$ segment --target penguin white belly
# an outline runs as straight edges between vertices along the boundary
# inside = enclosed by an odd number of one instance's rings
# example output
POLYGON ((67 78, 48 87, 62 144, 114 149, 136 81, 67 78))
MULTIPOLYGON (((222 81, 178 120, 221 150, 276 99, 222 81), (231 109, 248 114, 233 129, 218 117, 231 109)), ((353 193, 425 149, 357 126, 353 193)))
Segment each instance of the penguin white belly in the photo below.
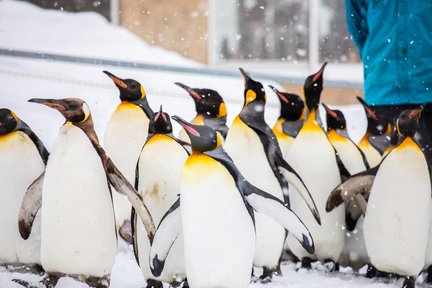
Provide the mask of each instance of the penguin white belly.
POLYGON ((291 136, 287 136, 282 138, 278 137, 277 136, 278 143, 280 147, 282 154, 284 156, 285 160, 287 156, 290 148, 294 141, 294 138, 290 137, 291 136))
POLYGON ((338 168, 336 162, 334 150, 323 131, 317 126, 312 130, 308 127, 304 127, 296 138, 291 148, 287 158, 288 162, 297 172, 302 178, 317 206, 321 219, 321 227, 315 220, 303 200, 298 194, 294 187, 290 186, 290 201, 292 210, 295 212, 308 228, 314 240, 315 246, 315 254, 311 255, 304 250, 297 240, 288 234, 288 246, 298 258, 309 257, 321 260, 330 259, 337 261, 344 245, 345 232, 343 228, 345 225, 345 211, 343 205, 329 213, 326 212, 325 205, 330 192, 340 183, 340 177, 338 168))
POLYGON ((345 243, 344 248, 342 252, 341 258, 344 257, 348 262, 349 266, 353 267, 354 269, 358 269, 365 264, 369 262, 369 257, 367 253, 364 237, 364 228, 363 230, 364 222, 364 217, 360 216, 355 228, 353 231, 346 231, 345 236, 345 243))
POLYGON ((374 167, 380 163, 382 158, 381 154, 366 140, 362 140, 358 145, 359 147, 365 155, 370 167, 374 167))
POLYGON ((70 124, 66 124, 61 128, 55 143, 47 165, 43 186, 41 257, 42 265, 46 271, 88 276, 100 277, 110 274, 113 265, 115 260, 117 244, 112 201, 106 176, 100 159, 88 138, 82 130, 70 124))
POLYGON ((0 181, 1 185, 0 194, 0 210, 2 214, 0 218, 0 257, 0 263, 17 263, 31 264, 40 263, 40 212, 36 217, 29 239, 23 240, 20 235, 18 229, 18 216, 23 198, 29 186, 44 170, 45 166, 36 147, 30 138, 23 132, 17 131, 0 137, 0 181))
POLYGON ((182 217, 186 268, 188 280, 190 287, 209 288, 245 288, 249 286, 255 245, 255 232, 252 219, 239 192, 231 175, 220 163, 205 155, 191 156, 186 163, 182 171, 181 192, 180 204, 182 217))
POLYGON ((350 174, 353 175, 365 170, 366 168, 364 163, 363 158, 359 150, 352 142, 347 139, 343 139, 342 141, 336 141, 332 142, 333 147, 336 149, 342 162, 345 166, 350 174))
MULTIPOLYGON (((149 120, 141 108, 133 104, 126 102, 122 102, 113 113, 106 127, 104 141, 104 147, 108 155, 126 178, 133 186, 135 179, 136 165, 143 146, 147 138, 149 120)), ((113 198, 115 213, 117 227, 122 225, 124 221, 130 218, 131 212, 131 205, 126 196, 117 193, 113 193, 113 198)))
POLYGON ((425 269, 432 265, 432 198, 430 202, 431 215, 431 219, 429 225, 429 232, 427 248, 426 252, 425 263, 424 267, 425 269))
MULTIPOLYGON (((253 185, 283 201, 283 194, 279 183, 273 173, 266 157, 263 146, 257 134, 238 118, 237 118, 229 130, 224 146, 225 150, 230 156, 244 177, 253 185)), ((283 247, 285 238, 285 229, 270 217, 259 213, 255 213, 256 241, 254 261, 255 266, 272 269, 277 268, 283 247)))
MULTIPOLYGON (((186 152, 182 146, 169 137, 164 135, 155 135, 147 142, 142 151, 139 162, 139 182, 138 191, 143 197, 156 225, 157 226, 164 215, 177 199, 180 192, 180 179, 181 170, 188 156, 186 152)), ((150 270, 149 263, 149 255, 150 245, 143 225, 141 221, 137 221, 137 229, 139 260, 140 266, 146 280, 147 279, 154 279, 169 283, 176 282, 180 282, 186 277, 185 273, 183 239, 182 233, 174 243, 166 260, 164 269, 160 277, 154 277, 150 270)))
POLYGON ((423 154, 419 148, 407 147, 403 143, 390 153, 382 164, 375 178, 369 199, 364 224, 365 241, 367 250, 373 265, 383 271, 397 273, 401 275, 417 276, 425 264, 425 257, 428 239, 430 218, 430 207, 431 189, 427 165, 423 154))

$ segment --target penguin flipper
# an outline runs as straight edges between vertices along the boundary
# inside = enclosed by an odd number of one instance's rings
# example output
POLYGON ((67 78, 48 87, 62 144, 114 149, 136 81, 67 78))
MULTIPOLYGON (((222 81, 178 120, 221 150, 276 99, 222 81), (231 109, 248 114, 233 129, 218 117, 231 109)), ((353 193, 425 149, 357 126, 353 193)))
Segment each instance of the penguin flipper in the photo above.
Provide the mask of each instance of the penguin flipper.
POLYGON ((361 205, 365 205, 363 201, 359 197, 357 200, 356 195, 360 193, 369 193, 371 188, 373 184, 374 179, 380 165, 377 166, 368 170, 359 173, 352 176, 342 183, 340 184, 331 192, 326 204, 326 211, 329 212, 336 208, 346 201, 348 200, 355 199, 357 203, 361 205))
POLYGON ((246 201, 256 212, 267 215, 275 220, 300 242, 303 247, 308 253, 313 254, 315 250, 313 239, 308 229, 297 215, 292 210, 285 206, 283 202, 277 198, 259 189, 246 181, 243 181, 242 190, 246 201))
POLYGON ((128 199, 141 219, 143 223, 149 238, 150 242, 152 242, 155 231, 155 226, 151 215, 148 209, 144 203, 142 198, 137 192, 131 184, 118 169, 114 164, 110 158, 106 156, 103 162, 107 176, 108 180, 115 190, 121 194, 126 195, 128 199))
POLYGON ((32 141, 36 147, 45 165, 47 164, 49 153, 43 143, 40 139, 31 129, 25 122, 20 119, 19 120, 17 125, 15 129, 15 130, 20 131, 26 134, 32 141))
POLYGON ((33 223, 36 216, 42 204, 42 189, 45 172, 43 172, 29 187, 22 201, 22 202, 18 217, 18 224, 20 236, 24 239, 28 239, 31 233, 33 223))
POLYGON ((299 194, 306 203, 309 209, 312 213, 317 223, 321 225, 320 215, 317 207, 310 193, 305 184, 301 178, 295 170, 284 160, 282 156, 278 157, 275 157, 278 167, 281 167, 286 170, 285 176, 289 184, 293 185, 296 189, 299 194))
POLYGON ((150 263, 150 267, 152 274, 156 277, 160 276, 163 270, 165 263, 165 261, 173 244, 178 237, 182 230, 182 226, 180 204, 180 197, 169 209, 163 217, 160 222, 155 234, 150 250, 149 259, 150 263))

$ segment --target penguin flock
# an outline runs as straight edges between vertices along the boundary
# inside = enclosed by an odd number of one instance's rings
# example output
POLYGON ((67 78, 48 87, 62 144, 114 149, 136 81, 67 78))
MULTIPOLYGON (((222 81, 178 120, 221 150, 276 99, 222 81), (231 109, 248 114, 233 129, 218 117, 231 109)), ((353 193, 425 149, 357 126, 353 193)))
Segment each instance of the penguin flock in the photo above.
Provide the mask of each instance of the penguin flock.
MULTIPOLYGON (((107 71, 103 71, 119 90, 120 103, 108 121, 102 146, 94 129, 90 107, 80 98, 28 100, 58 111, 64 120, 50 154, 37 135, 11 109, 0 109, 0 177, 3 188, 0 193, 3 216, 0 220, 0 264, 9 267, 21 267, 43 276, 41 283, 46 287, 55 287, 60 277, 68 276, 97 288, 108 287, 119 240, 132 245, 136 260, 145 278, 147 288, 163 288, 163 282, 175 287, 209 288, 213 287, 236 288, 248 287, 251 281, 270 282, 280 271, 282 252, 286 249, 299 266, 309 270, 317 260, 325 264, 329 272, 338 270, 340 265, 349 265, 356 271, 367 266, 366 276, 404 277, 403 287, 414 287, 417 276, 423 271, 428 271, 428 280, 432 280, 432 220, 431 182, 428 163, 416 139, 416 131, 423 108, 402 111, 393 127, 360 98, 367 120, 367 131, 358 144, 350 139, 344 114, 324 104, 326 128, 319 122, 318 111, 326 62, 318 71, 305 79, 303 97, 270 87, 280 101, 280 116, 272 128, 266 123, 264 116, 267 97, 263 85, 240 68, 244 83, 244 104, 231 126, 227 126, 227 108, 222 96, 215 90, 190 87, 182 83, 175 83, 190 95, 194 102, 197 114, 191 121, 165 113, 162 106, 155 110, 151 108, 143 85, 132 79, 123 79, 107 71), (177 122, 182 129, 175 137, 171 120, 177 122), (390 133, 398 133, 397 143, 389 143, 390 133), (263 274, 254 278, 254 267, 262 267, 263 274)), ((16 279, 12 280, 25 287, 37 287, 41 284, 16 279)))

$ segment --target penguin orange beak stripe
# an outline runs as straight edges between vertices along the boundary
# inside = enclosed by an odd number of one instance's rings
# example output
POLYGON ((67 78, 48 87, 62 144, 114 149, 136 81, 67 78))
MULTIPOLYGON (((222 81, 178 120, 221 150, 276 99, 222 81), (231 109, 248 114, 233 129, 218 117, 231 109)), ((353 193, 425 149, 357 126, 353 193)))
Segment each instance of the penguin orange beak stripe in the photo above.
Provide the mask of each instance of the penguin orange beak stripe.
POLYGON ((289 102, 289 100, 278 90, 274 87, 275 86, 270 85, 269 86, 276 94, 282 101, 288 104, 289 102))
POLYGON ((331 117, 336 118, 337 118, 337 116, 336 112, 335 112, 329 108, 326 104, 322 103, 327 112, 331 117))
POLYGON ((181 118, 177 116, 172 116, 172 119, 179 123, 187 132, 197 137, 200 137, 200 133, 192 127, 185 121, 181 118))
POLYGON ((248 81, 250 78, 249 74, 242 68, 239 68, 240 71, 243 76, 244 84, 246 86, 247 79, 248 81))
POLYGON ((324 62, 324 63, 318 72, 314 75, 313 80, 313 82, 316 82, 322 75, 327 64, 327 62, 324 62))
POLYGON ((360 103, 361 103, 365 110, 368 116, 373 119, 377 121, 378 121, 378 119, 374 111, 371 109, 370 108, 361 97, 357 96, 356 98, 357 98, 360 103))
POLYGON ((122 89, 127 89, 128 86, 127 85, 123 80, 118 77, 107 71, 102 71, 107 75, 108 75, 115 84, 119 87, 124 88, 122 89))
POLYGON ((66 107, 63 105, 59 103, 58 102, 57 104, 58 100, 52 99, 45 99, 33 98, 27 101, 29 102, 36 103, 45 105, 56 110, 61 111, 66 111, 66 107))
POLYGON ((409 114, 410 115, 408 115, 410 119, 414 119, 418 120, 421 117, 422 109, 414 109, 416 110, 412 110, 409 114))
POLYGON ((191 88, 188 86, 179 82, 175 82, 175 84, 186 90, 190 95, 192 97, 196 100, 198 101, 202 100, 202 99, 201 95, 196 92, 193 88, 191 88))

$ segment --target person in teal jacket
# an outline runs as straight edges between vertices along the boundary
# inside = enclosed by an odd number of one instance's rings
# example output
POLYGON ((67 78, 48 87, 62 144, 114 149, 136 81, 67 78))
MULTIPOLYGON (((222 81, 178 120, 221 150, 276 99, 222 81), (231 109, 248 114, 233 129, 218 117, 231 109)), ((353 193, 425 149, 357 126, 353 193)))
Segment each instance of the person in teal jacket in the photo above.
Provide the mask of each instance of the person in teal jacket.
MULTIPOLYGON (((364 87, 365 101, 382 117, 393 124, 401 111, 422 106, 423 110, 416 137, 428 161, 432 173, 432 64, 432 1, 428 0, 345 0, 346 8, 346 17, 348 30, 359 51, 363 63, 364 73, 364 87)), ((429 266, 428 281, 432 281, 432 270, 429 266)), ((404 283, 404 287, 414 287, 414 283, 404 283)), ((397 136, 392 142, 397 142, 397 136)))
POLYGON ((426 0, 346 0, 346 17, 348 30, 359 51, 363 63, 364 73, 364 91, 366 103, 373 106, 374 110, 392 124, 402 110, 415 108, 423 104, 423 111, 418 134, 418 139, 431 165, 432 161, 432 106, 432 56, 432 1, 426 0))

